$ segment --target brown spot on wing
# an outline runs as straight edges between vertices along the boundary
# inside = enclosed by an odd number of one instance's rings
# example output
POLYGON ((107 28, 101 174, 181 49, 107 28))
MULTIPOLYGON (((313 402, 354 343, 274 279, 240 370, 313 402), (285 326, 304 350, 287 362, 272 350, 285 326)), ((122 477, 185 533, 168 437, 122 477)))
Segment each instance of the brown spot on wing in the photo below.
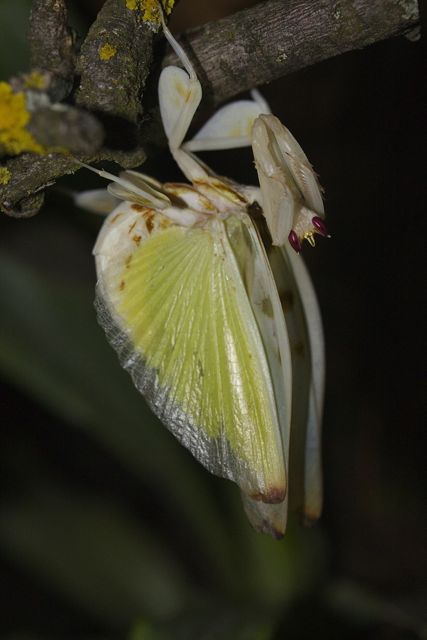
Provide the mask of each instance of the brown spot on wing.
POLYGON ((152 210, 146 210, 143 215, 146 225, 147 230, 149 234, 151 233, 154 227, 154 221, 153 223, 154 214, 152 210))
POLYGON ((135 203, 134 202, 131 206, 132 209, 138 212, 141 212, 145 210, 147 208, 139 204, 135 203))
POLYGON ((122 292, 125 287, 125 282, 123 279, 120 283, 119 288, 120 292, 121 290, 122 292))
POLYGON ((138 247, 141 241, 141 235, 135 234, 132 239, 135 243, 138 247))

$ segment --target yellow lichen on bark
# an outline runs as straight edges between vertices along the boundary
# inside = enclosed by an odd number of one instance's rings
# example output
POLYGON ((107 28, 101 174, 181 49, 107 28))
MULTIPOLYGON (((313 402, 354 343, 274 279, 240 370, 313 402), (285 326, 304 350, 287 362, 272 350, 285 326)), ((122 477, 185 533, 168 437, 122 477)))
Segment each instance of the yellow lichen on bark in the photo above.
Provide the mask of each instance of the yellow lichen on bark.
POLYGON ((33 152, 41 154, 44 150, 43 146, 38 143, 26 128, 30 118, 30 114, 27 110, 25 96, 23 92, 14 93, 11 86, 5 82, 0 82, 0 148, 5 153, 9 155, 17 155, 23 152, 33 152))
MULTIPOLYGON (((149 22, 160 24, 160 20, 158 4, 158 0, 125 0, 126 6, 129 10, 139 10, 143 12, 143 20, 149 22)), ((170 14, 175 3, 175 0, 162 0, 161 4, 166 15, 170 14)))
POLYGON ((5 167, 0 167, 0 185, 6 185, 10 182, 11 176, 11 174, 9 170, 5 167))
POLYGON ((99 48, 99 56, 101 60, 106 61, 110 60, 113 57, 117 54, 117 48, 114 46, 108 43, 106 43, 99 48))

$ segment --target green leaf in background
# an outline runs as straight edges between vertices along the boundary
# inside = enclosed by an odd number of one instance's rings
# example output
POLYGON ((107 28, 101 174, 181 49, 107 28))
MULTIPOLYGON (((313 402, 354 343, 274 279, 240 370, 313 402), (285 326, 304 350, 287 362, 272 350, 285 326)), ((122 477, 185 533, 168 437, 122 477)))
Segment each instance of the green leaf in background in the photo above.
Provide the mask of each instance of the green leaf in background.
POLYGON ((102 504, 97 496, 83 495, 57 487, 39 486, 28 496, 12 505, 0 507, 0 539, 3 547, 46 581, 53 583, 59 592, 112 627, 126 629, 130 622, 143 613, 151 619, 169 619, 182 610, 188 598, 188 591, 184 574, 166 547, 161 545, 147 530, 133 522, 130 516, 111 503, 102 504))
POLYGON ((337 580, 328 585, 323 594, 323 599, 326 605, 332 609, 353 619, 359 623, 371 624, 380 622, 390 624, 401 629, 402 633, 406 630, 415 633, 419 638, 427 639, 427 593, 426 589, 412 593, 410 597, 402 598, 396 595, 387 597, 375 593, 372 589, 348 580, 337 580))
POLYGON ((248 611, 243 612, 223 610, 218 606, 210 611, 204 611, 202 615, 193 615, 191 619, 180 619, 174 622, 173 627, 166 625, 161 627, 153 625, 147 622, 139 622, 127 640, 272 640, 275 626, 274 622, 261 621, 248 611))

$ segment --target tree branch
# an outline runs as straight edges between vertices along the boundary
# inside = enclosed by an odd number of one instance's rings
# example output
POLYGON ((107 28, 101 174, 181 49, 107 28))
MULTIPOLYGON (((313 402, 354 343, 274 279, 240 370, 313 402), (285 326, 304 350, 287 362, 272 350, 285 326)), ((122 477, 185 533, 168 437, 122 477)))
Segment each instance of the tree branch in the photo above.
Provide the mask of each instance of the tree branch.
MULTIPOLYGON (((187 32, 179 38, 196 67, 207 103, 215 104, 244 91, 339 54, 364 47, 374 42, 409 32, 417 26, 419 18, 417 0, 268 0, 252 8, 187 32)), ((139 145, 141 136, 148 140, 159 139, 159 123, 156 117, 145 123, 141 122, 140 99, 151 61, 152 28, 127 9, 123 0, 107 0, 85 41, 80 55, 79 68, 83 78, 74 101, 90 110, 91 114, 83 111, 86 126, 94 127, 93 144, 80 157, 89 163, 111 158, 126 167, 136 166, 142 162, 144 155, 139 145), (102 132, 101 124, 96 120, 100 113, 112 114, 131 125, 136 145, 129 152, 124 144, 118 149, 99 148, 102 132), (105 44, 113 47, 106 50, 104 58, 99 52, 105 44)), ((26 216, 36 213, 42 201, 41 190, 66 173, 73 173, 78 168, 68 156, 52 153, 46 156, 26 154, 7 160, 6 167, 10 178, 7 184, 0 186, 0 209, 9 215, 26 216)), ((61 11, 56 12, 55 36, 49 46, 54 51, 64 51, 64 68, 55 56, 51 75, 68 78, 71 57, 70 38, 61 11)), ((79 127, 79 110, 70 119, 60 129, 63 139, 72 140, 76 130, 85 130, 83 125, 79 127)), ((46 0, 46 6, 62 7, 64 0, 46 0)), ((167 53, 164 64, 177 62, 173 53, 167 53)), ((101 116, 108 142, 110 124, 101 116)), ((35 0, 32 13, 43 4, 43 0, 35 0)), ((43 36, 34 34, 30 37, 39 41, 43 36)), ((44 58, 38 54, 34 54, 35 62, 44 58)), ((39 51, 39 45, 32 44, 33 51, 39 51)))
POLYGON ((76 95, 76 103, 88 109, 124 119, 132 123, 137 123, 142 114, 142 93, 152 62, 153 31, 147 22, 142 21, 139 10, 127 10, 124 0, 106 0, 94 23, 91 27, 83 45, 78 60, 77 71, 80 75, 80 85, 76 95))
MULTIPOLYGON (((229 99, 238 93, 266 83, 319 62, 352 50, 361 49, 375 42, 403 34, 414 29, 419 22, 418 0, 311 0, 268 0, 248 9, 222 19, 190 30, 178 38, 195 63, 204 91, 204 99, 213 104, 229 99)), ((170 51, 165 57, 165 64, 176 64, 176 55, 170 51)))

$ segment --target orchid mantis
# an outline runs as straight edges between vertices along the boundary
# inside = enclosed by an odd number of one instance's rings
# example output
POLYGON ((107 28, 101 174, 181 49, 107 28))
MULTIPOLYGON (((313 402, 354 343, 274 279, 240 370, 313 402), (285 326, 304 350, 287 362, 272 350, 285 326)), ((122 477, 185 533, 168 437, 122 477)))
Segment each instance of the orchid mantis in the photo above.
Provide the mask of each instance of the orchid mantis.
MULTIPOLYGON (((251 100, 236 101, 220 109, 190 142, 184 140, 202 96, 201 85, 187 56, 163 22, 163 31, 184 67, 165 67, 159 79, 160 111, 171 154, 189 183, 162 183, 136 171, 125 171, 118 177, 104 171, 97 172, 111 181, 107 191, 120 202, 104 222, 94 249, 98 279, 97 302, 98 318, 121 362, 156 415, 210 472, 237 482, 249 520, 256 529, 280 538, 285 533, 289 501, 310 520, 318 518, 321 508, 320 432, 324 381, 323 335, 317 299, 299 252, 304 238, 314 245, 314 234, 326 235, 322 198, 317 179, 302 149, 255 90, 251 100), (243 186, 215 174, 195 156, 196 151, 252 145, 261 188, 243 186), (265 247, 260 235, 271 235, 265 247)), ((95 194, 81 196, 83 205, 108 209, 108 200, 95 194)))

